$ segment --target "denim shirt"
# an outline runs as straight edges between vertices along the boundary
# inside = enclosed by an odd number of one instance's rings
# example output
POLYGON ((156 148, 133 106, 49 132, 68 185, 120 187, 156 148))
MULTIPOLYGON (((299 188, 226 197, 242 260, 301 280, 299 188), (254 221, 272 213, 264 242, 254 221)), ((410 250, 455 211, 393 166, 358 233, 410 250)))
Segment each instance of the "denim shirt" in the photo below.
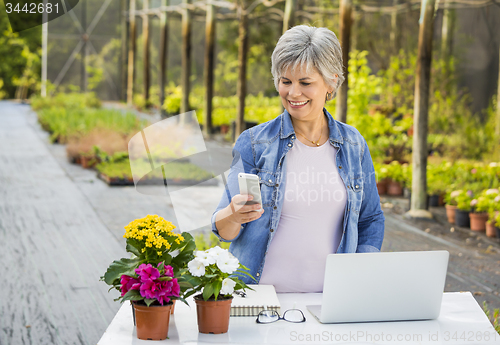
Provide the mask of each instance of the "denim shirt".
MULTIPOLYGON (((289 113, 285 110, 281 115, 272 120, 244 131, 238 138, 233 149, 233 160, 222 198, 212 217, 212 231, 223 241, 231 242, 230 252, 238 258, 242 264, 250 269, 249 273, 259 281, 262 273, 267 252, 279 223, 284 199, 286 178, 286 154, 293 147, 296 137, 289 113), (264 212, 260 218, 242 225, 239 234, 233 239, 228 241, 220 237, 215 224, 215 217, 217 212, 229 205, 231 198, 239 193, 238 176, 240 172, 255 174, 259 176, 264 212)), ((329 133, 329 142, 337 149, 336 162, 339 174, 346 188, 347 196, 343 225, 343 232, 337 253, 349 253, 376 252, 380 251, 384 234, 384 216, 380 206, 380 199, 377 191, 373 163, 365 140, 355 128, 335 120, 324 108, 323 110, 328 119, 329 133)), ((248 277, 243 277, 245 283, 253 283, 248 277)))

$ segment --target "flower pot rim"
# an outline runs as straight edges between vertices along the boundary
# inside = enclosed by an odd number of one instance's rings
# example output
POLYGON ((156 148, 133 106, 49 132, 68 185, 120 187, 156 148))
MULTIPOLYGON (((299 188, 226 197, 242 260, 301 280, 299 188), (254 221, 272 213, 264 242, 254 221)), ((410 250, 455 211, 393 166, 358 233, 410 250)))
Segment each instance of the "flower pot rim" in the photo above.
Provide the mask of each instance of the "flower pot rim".
POLYGON ((150 306, 148 306, 143 302, 145 301, 131 301, 131 303, 135 306, 143 307, 147 308, 156 307, 164 307, 173 305, 173 301, 175 301, 171 299, 170 302, 166 303, 162 304, 164 305, 159 304, 155 304, 155 302, 159 302, 157 301, 153 302, 150 306))
POLYGON ((219 296, 216 301, 212 294, 212 296, 209 299, 205 301, 202 294, 198 294, 193 297, 195 301, 212 302, 218 302, 223 301, 230 300, 234 299, 233 298, 232 294, 230 297, 224 297, 224 295, 219 295, 219 296))

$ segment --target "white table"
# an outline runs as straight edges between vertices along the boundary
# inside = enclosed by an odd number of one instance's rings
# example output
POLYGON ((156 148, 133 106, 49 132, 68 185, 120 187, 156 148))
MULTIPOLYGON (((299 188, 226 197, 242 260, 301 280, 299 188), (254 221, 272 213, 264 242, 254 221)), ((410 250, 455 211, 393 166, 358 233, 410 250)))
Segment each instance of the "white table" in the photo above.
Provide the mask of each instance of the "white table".
POLYGON ((470 292, 444 293, 439 319, 424 321, 387 322, 329 324, 320 324, 304 306, 312 304, 321 304, 321 294, 278 294, 282 311, 295 307, 301 309, 306 317, 306 322, 297 324, 281 321, 270 324, 257 324, 254 317, 231 317, 228 333, 219 335, 199 333, 197 328, 196 309, 192 300, 189 307, 182 303, 177 302, 174 314, 170 321, 169 338, 160 342, 146 341, 137 339, 133 323, 131 306, 127 301, 123 304, 97 345, 117 345, 162 343, 169 344, 199 344, 203 343, 220 344, 359 344, 465 344, 469 345, 500 344, 500 338, 470 292))

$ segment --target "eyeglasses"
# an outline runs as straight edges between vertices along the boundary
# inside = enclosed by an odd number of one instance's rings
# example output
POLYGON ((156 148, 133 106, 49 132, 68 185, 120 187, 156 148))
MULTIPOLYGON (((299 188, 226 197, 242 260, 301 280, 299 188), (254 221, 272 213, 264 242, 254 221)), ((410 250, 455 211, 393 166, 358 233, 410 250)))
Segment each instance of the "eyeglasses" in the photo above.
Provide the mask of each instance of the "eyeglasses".
POLYGON ((301 310, 297 309, 291 309, 284 312, 283 317, 281 317, 277 311, 269 310, 264 310, 259 313, 256 322, 259 323, 270 323, 275 322, 279 320, 284 320, 289 322, 298 323, 304 322, 307 320, 301 310))

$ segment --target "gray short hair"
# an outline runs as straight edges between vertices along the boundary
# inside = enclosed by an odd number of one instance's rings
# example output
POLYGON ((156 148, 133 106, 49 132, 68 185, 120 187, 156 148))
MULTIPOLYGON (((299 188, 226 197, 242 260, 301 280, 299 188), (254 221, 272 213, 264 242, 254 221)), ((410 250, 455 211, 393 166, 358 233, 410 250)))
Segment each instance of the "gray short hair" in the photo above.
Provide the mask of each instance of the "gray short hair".
POLYGON ((276 89, 278 90, 279 80, 290 66, 294 71, 299 65, 306 66, 306 72, 307 74, 313 66, 321 74, 326 84, 330 87, 334 87, 334 93, 330 99, 335 97, 338 89, 344 80, 342 52, 339 40, 333 32, 326 28, 320 28, 304 25, 300 25, 287 30, 280 38, 274 50, 271 58, 272 62, 271 72, 273 76, 276 89), (336 78, 334 74, 338 75, 337 84, 333 85, 332 79, 336 78))

